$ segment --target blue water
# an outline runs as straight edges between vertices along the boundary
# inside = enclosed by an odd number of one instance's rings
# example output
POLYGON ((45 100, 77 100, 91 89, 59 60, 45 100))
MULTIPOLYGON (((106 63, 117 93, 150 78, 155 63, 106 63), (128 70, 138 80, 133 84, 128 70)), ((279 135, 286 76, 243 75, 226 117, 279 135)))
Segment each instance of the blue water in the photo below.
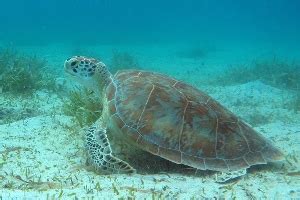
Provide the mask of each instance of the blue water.
POLYGON ((65 42, 84 41, 88 43, 130 43, 134 42, 141 43, 149 42, 182 41, 197 40, 201 39, 223 41, 236 43, 240 41, 260 41, 271 43, 299 43, 300 27, 300 2, 296 0, 259 0, 247 1, 231 0, 227 1, 207 0, 188 0, 184 1, 172 0, 163 1, 159 0, 144 1, 136 0, 123 1, 119 0, 46 0, 42 1, 36 0, 16 0, 6 1, 2 0, 0 16, 0 37, 2 42, 8 42, 16 44, 42 44, 56 42, 65 42))

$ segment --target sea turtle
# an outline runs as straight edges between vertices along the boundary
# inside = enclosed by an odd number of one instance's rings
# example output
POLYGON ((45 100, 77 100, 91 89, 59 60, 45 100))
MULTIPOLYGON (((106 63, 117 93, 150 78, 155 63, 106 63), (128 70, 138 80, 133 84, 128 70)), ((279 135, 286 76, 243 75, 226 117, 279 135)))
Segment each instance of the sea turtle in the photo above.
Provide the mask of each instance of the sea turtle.
POLYGON ((247 168, 254 165, 281 160, 284 155, 266 139, 247 124, 208 95, 201 91, 183 82, 159 73, 139 70, 122 70, 112 75, 104 63, 96 59, 82 56, 74 56, 65 61, 64 68, 67 73, 82 84, 95 92, 101 98, 103 105, 102 116, 94 125, 86 130, 85 138, 88 157, 95 169, 113 173, 131 173, 136 171, 130 164, 115 156, 110 144, 109 135, 114 135, 118 140, 129 144, 133 148, 138 148, 178 164, 183 164, 197 169, 217 171, 222 174, 218 176, 217 181, 222 182, 245 174, 247 168))

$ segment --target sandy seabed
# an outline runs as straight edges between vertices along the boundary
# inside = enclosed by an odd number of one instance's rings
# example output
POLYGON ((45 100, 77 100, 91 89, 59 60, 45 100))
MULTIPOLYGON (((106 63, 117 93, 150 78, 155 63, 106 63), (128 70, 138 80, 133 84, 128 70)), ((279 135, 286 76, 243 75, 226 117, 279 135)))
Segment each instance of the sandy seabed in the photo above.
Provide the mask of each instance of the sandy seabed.
MULTIPOLYGON (((224 59, 229 53, 219 53, 215 62, 213 58, 215 54, 201 61, 178 58, 171 52, 176 52, 173 47, 160 48, 152 46, 150 47, 119 47, 129 51, 132 50, 144 66, 152 70, 170 74, 177 78, 188 82, 205 91, 239 116, 253 123, 254 128, 275 144, 286 155, 286 159, 281 162, 250 168, 247 175, 241 178, 225 184, 215 183, 215 173, 197 173, 197 175, 180 173, 163 173, 144 175, 139 174, 129 175, 96 175, 86 164, 86 160, 82 130, 74 124, 72 117, 63 115, 62 109, 63 101, 56 94, 45 91, 38 91, 31 98, 21 97, 13 97, 5 93, 0 95, 0 107, 9 108, 19 113, 29 107, 36 110, 35 115, 8 124, 0 123, 0 199, 120 199, 124 198, 141 199, 213 199, 300 199, 300 113, 287 108, 286 104, 292 96, 290 92, 266 85, 259 81, 255 81, 240 85, 230 86, 220 86, 198 85, 197 78, 213 73, 222 66, 241 61, 224 59), (200 75, 187 73, 190 67, 201 65, 200 75), (167 66, 169 68, 163 69, 158 66, 167 66), (173 63, 174 69, 170 68, 173 63)), ((66 57, 74 53, 68 49, 63 52, 55 51, 56 47, 49 47, 39 50, 27 47, 27 52, 38 52, 49 60, 50 64, 59 68, 66 57)), ((98 49, 102 58, 110 54, 100 52, 111 52, 112 46, 92 47, 98 49)), ((95 50, 87 49, 88 53, 95 50)), ((231 57, 235 52, 231 52, 231 57)))

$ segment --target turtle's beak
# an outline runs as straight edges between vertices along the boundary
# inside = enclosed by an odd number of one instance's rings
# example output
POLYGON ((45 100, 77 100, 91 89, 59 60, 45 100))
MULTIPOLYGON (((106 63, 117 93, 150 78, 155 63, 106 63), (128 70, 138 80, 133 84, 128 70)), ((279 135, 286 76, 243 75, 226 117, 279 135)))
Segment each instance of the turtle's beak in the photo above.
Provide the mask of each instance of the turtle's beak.
POLYGON ((70 69, 70 65, 68 61, 70 60, 68 58, 64 63, 64 69, 66 72, 70 69))
POLYGON ((69 61, 71 59, 67 59, 64 64, 64 69, 65 73, 69 74, 70 75, 74 76, 76 75, 72 72, 72 68, 71 65, 69 61))

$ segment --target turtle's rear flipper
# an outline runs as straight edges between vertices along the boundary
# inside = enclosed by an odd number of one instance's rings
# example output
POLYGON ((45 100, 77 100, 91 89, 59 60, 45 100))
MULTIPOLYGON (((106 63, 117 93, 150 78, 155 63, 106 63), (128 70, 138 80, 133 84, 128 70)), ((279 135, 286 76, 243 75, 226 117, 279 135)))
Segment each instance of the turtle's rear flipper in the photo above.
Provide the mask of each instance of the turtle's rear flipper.
POLYGON ((240 170, 228 172, 220 172, 216 173, 216 177, 215 181, 218 183, 224 183, 233 179, 243 176, 247 173, 246 169, 242 169, 240 170))
POLYGON ((107 173, 134 173, 135 169, 132 167, 126 162, 112 155, 112 151, 106 134, 106 130, 102 128, 97 128, 96 126, 92 126, 87 130, 85 135, 86 137, 86 145, 88 153, 89 162, 94 166, 97 171, 99 171, 107 173))

